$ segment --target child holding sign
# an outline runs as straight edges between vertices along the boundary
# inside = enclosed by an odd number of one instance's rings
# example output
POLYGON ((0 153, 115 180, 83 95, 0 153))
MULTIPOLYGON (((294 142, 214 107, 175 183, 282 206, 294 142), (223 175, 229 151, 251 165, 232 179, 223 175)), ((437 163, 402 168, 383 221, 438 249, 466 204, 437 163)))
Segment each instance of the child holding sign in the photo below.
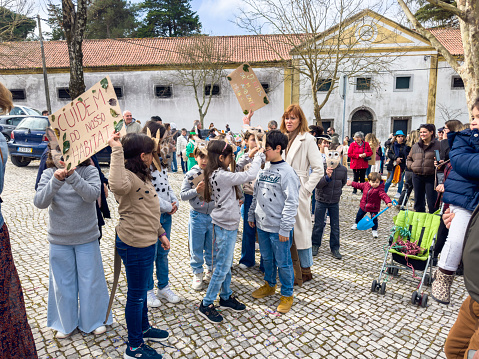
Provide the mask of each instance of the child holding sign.
POLYGON ((153 140, 144 134, 127 134, 120 143, 119 133, 115 133, 110 136, 108 143, 112 148, 109 183, 110 188, 119 204, 118 208, 120 220, 116 228, 116 248, 125 266, 128 289, 125 312, 128 334, 128 344, 123 358, 150 358, 161 359, 161 355, 144 343, 144 339, 155 341, 165 341, 169 336, 168 332, 151 327, 148 320, 147 293, 148 283, 151 278, 158 237, 164 250, 168 250, 170 246, 169 241, 160 222, 160 206, 155 189, 151 181, 150 167, 152 163, 155 144, 153 140))

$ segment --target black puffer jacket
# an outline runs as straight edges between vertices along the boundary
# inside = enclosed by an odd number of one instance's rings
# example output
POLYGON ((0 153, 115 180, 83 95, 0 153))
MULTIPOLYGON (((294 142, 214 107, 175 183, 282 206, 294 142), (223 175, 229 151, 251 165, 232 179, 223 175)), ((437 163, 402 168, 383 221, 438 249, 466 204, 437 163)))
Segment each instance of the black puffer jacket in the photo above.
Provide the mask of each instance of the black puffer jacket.
POLYGON ((399 165, 402 171, 405 169, 406 165, 406 160, 411 148, 404 143, 400 144, 399 149, 399 155, 396 155, 394 147, 395 142, 391 142, 388 147, 387 154, 389 161, 387 165, 387 170, 391 173, 394 169, 394 161, 395 161, 399 158, 401 159, 401 163, 399 165))
MULTIPOLYGON (((330 178, 324 175, 318 183, 316 187, 315 194, 315 198, 317 201, 330 204, 339 202, 342 192, 342 187, 346 184, 347 180, 347 171, 346 167, 339 164, 333 171, 332 176, 329 181, 325 178, 330 178)), ((326 173, 326 166, 325 171, 326 173)))

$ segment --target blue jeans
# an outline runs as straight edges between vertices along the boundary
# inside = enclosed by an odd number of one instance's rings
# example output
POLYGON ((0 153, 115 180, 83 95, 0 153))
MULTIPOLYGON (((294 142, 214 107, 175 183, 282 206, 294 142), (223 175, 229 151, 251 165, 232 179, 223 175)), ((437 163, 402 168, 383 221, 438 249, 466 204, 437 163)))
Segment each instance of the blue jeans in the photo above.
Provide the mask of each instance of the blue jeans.
POLYGON ((188 162, 184 161, 183 156, 180 156, 181 162, 181 167, 184 174, 186 174, 187 170, 187 163, 188 162))
POLYGON ((172 155, 171 170, 172 172, 176 172, 178 171, 177 160, 176 152, 173 152, 172 155))
POLYGON ((253 196, 248 194, 244 194, 245 200, 244 199, 243 221, 244 225, 243 229, 242 244, 241 257, 239 263, 251 267, 255 265, 255 252, 256 232, 256 228, 250 228, 248 221, 248 214, 250 207, 252 203, 253 196))
MULTIPOLYGON (((164 250, 158 238, 156 246, 156 252, 154 262, 155 262, 156 270, 157 286, 160 290, 164 288, 169 284, 168 256, 169 250, 164 250)), ((172 223, 172 216, 167 213, 163 213, 160 218, 160 222, 162 226, 165 231, 168 238, 170 240, 171 229, 172 223)), ((154 287, 154 280, 152 275, 148 283, 148 290, 152 290, 154 287)))
POLYGON ((190 216, 188 224, 188 233, 190 253, 190 264, 194 274, 203 273, 203 263, 206 262, 207 268, 211 271, 216 261, 216 255, 217 247, 213 253, 213 225, 211 222, 211 215, 201 213, 192 209, 190 212, 190 216))
POLYGON ((314 214, 315 212, 315 203, 316 205, 315 196, 315 188, 312 193, 311 199, 312 203, 312 204, 311 208, 312 206, 311 214, 314 214))
MULTIPOLYGON (((385 189, 386 195, 392 182, 392 180, 394 176, 394 170, 393 170, 390 175, 385 184, 385 189)), ((400 179, 398 183, 397 192, 400 193, 402 192, 403 185, 404 171, 402 171, 401 174, 400 179)))
POLYGON ((231 267, 233 263, 234 250, 237 234, 237 230, 226 230, 216 225, 214 226, 215 240, 218 249, 217 256, 217 262, 207 290, 206 295, 203 300, 203 305, 208 306, 214 302, 219 292, 222 299, 226 300, 231 296, 232 292, 230 288, 231 280, 231 267))
POLYGON ((148 247, 140 248, 130 246, 122 242, 120 238, 116 235, 116 248, 122 260, 125 267, 128 287, 126 307, 125 308, 125 317, 127 325, 128 335, 128 344, 132 347, 139 347, 143 342, 143 331, 147 330, 150 326, 148 319, 147 297, 148 283, 152 276, 156 244, 148 247))
POLYGON ((312 247, 305 249, 297 249, 299 260, 300 260, 300 264, 302 268, 310 268, 313 264, 312 247))
POLYGON ((324 218, 327 210, 329 212, 330 220, 331 233, 330 234, 330 247, 331 251, 335 250, 339 250, 340 244, 340 238, 339 215, 339 203, 334 203, 330 204, 317 201, 316 200, 315 222, 313 227, 312 236, 312 244, 314 245, 321 246, 322 238, 325 225, 324 218))
MULTIPOLYGON (((358 210, 355 223, 357 224, 367 213, 360 208, 358 210)), ((374 227, 373 225, 372 230, 377 230, 378 228, 378 219, 376 218, 377 219, 373 219, 374 227)), ((371 218, 372 218, 378 214, 377 212, 370 212, 370 214, 371 218)))
POLYGON ((271 286, 276 285, 276 277, 278 272, 281 288, 281 294, 284 296, 289 297, 293 295, 294 273, 290 250, 292 243, 292 235, 290 235, 290 240, 286 242, 279 242, 279 233, 272 233, 264 231, 258 228, 258 238, 260 247, 260 251, 262 255, 265 272, 264 280, 271 286))

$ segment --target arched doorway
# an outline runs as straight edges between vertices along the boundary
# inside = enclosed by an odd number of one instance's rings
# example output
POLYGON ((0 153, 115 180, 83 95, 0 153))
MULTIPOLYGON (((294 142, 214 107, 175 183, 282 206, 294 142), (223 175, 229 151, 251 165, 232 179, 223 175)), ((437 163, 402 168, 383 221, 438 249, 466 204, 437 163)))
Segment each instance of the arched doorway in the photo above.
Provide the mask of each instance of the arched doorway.
POLYGON ((359 131, 363 132, 365 135, 373 132, 373 115, 369 110, 365 109, 359 109, 353 114, 351 119, 350 134, 351 138, 353 138, 354 134, 359 131))

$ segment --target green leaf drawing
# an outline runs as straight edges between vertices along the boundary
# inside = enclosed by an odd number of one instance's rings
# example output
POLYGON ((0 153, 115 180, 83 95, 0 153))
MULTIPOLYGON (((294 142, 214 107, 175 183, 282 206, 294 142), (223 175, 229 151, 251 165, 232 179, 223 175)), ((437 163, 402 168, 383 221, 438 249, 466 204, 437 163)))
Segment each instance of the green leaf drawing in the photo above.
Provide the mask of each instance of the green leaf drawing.
POLYGON ((57 138, 58 140, 60 137, 60 130, 58 128, 54 128, 54 131, 57 138))
POLYGON ((122 118, 117 124, 115 120, 114 124, 115 132, 120 132, 121 128, 122 129, 124 122, 124 121, 122 118))
POLYGON ((70 148, 70 141, 64 141, 63 144, 63 154, 67 154, 65 153, 68 152, 70 148))
POLYGON ((71 163, 69 163, 67 167, 67 171, 69 171, 71 168, 71 163))
POLYGON ((248 115, 249 111, 248 110, 244 110, 243 113, 246 115, 248 115))
POLYGON ((51 115, 51 121, 54 122, 55 120, 55 115, 51 115))
POLYGON ((78 160, 78 164, 76 165, 80 165, 81 161, 80 163, 80 160, 78 160))
POLYGON ((265 104, 269 104, 269 102, 266 96, 264 96, 263 101, 265 104))
POLYGON ((100 84, 103 89, 107 89, 108 87, 108 82, 107 78, 103 78, 100 82, 100 84))
POLYGON ((251 67, 247 64, 244 64, 243 67, 243 71, 248 72, 249 72, 249 67, 251 67))
POLYGON ((65 132, 63 136, 63 141, 66 141, 67 137, 65 132))
POLYGON ((119 114, 112 108, 110 108, 110 115, 111 113, 112 117, 116 117, 115 118, 119 116, 119 114))
POLYGON ((96 90, 92 90, 93 95, 95 92, 96 94, 96 90))
POLYGON ((80 102, 84 101, 83 100, 80 96, 77 101, 80 102))
POLYGON ((66 157, 66 161, 68 161, 70 156, 68 154, 66 157))
POLYGON ((230 81, 232 81, 232 78, 228 76, 227 75, 227 79, 230 81))
POLYGON ((117 104, 117 100, 113 98, 111 98, 108 102, 110 106, 116 106, 117 104))

